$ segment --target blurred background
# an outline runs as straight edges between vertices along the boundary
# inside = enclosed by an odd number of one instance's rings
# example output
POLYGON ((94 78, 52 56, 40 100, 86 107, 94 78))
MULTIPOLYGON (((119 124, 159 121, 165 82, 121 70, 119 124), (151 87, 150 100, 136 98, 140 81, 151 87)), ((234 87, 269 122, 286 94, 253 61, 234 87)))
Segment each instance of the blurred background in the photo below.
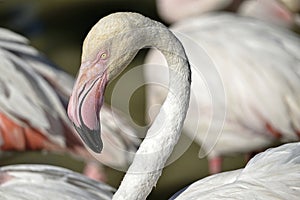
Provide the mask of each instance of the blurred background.
MULTIPOLYGON (((80 65, 81 45, 86 35, 90 29, 100 18, 114 12, 121 11, 127 11, 138 12, 153 19, 160 21, 167 25, 170 25, 158 16, 155 0, 57 0, 47 1, 29 0, 25 1, 21 0, 2 0, 0 3, 0 26, 10 29, 25 36, 30 40, 32 45, 43 53, 51 60, 67 72, 75 76, 80 65)), ((154 188, 148 199, 166 199, 180 189, 198 179, 208 175, 207 163, 206 159, 198 159, 198 155, 199 147, 192 142, 186 152, 177 160, 165 168, 156 188, 154 188)), ((82 168, 82 163, 68 156, 33 152, 27 153, 7 154, 3 154, 0 159, 0 165, 4 165, 18 163, 47 163, 60 165, 79 172, 82 168)), ((137 90, 131 98, 130 103, 130 115, 137 124, 144 126, 145 107, 144 100, 145 91, 143 87, 137 90)), ((245 165, 243 156, 225 158, 223 170, 237 169, 245 165)), ((117 188, 124 174, 108 167, 108 183, 117 188)), ((130 69, 143 63, 144 57, 147 51, 141 51, 130 65, 130 69)), ((108 86, 105 102, 110 103, 111 96, 114 86, 114 82, 108 86)), ((122 110, 127 106, 122 104, 122 97, 120 94, 119 102, 114 102, 114 106, 122 110)), ((181 142, 190 143, 189 139, 182 135, 181 142)), ((126 84, 124 90, 126 93, 126 84)), ((133 78, 131 81, 136 82, 133 78)))

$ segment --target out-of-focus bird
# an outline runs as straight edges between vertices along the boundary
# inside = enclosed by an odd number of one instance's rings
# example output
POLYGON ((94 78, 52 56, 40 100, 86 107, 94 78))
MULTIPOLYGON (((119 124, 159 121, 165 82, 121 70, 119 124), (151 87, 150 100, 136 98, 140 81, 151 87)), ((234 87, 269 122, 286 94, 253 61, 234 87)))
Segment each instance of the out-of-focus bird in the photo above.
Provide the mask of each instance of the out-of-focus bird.
MULTIPOLYGON (((102 147, 101 136, 93 133, 100 131, 98 112, 101 108, 106 85, 122 71, 134 57, 140 49, 151 46, 160 49, 168 62, 170 78, 168 95, 157 116, 140 146, 119 188, 114 195, 112 199, 146 199, 158 180, 165 164, 181 134, 181 129, 189 106, 191 75, 190 64, 181 43, 171 31, 160 23, 136 13, 115 13, 103 18, 94 25, 83 42, 82 61, 78 76, 70 100, 68 108, 68 115, 85 143, 91 149, 96 152, 101 152, 102 147)), ((214 183, 216 188, 227 181, 231 183, 233 178, 241 183, 232 184, 233 187, 218 193, 227 198, 226 194, 230 192, 230 199, 294 199, 300 195, 299 185, 300 181, 300 161, 299 156, 300 148, 299 143, 294 143, 265 152, 252 159, 246 168, 240 172, 240 176, 233 174, 239 172, 232 172, 233 175, 230 179, 228 174, 210 177, 209 180, 214 183), (218 179, 225 176, 226 181, 213 179, 218 179), (250 196, 251 192, 255 196, 250 196)), ((188 199, 201 199, 197 193, 188 199)), ((204 195, 210 196, 203 191, 204 195)))
MULTIPOLYGON (((256 151, 267 147, 276 141, 285 142, 299 140, 300 130, 300 57, 300 40, 294 33, 251 18, 245 18, 234 15, 224 14, 213 14, 205 16, 192 18, 180 22, 172 26, 171 29, 183 44, 190 62, 192 71, 192 88, 190 105, 183 131, 203 148, 210 161, 210 173, 218 173, 221 169, 221 156, 256 151)), ((163 87, 157 87, 157 83, 165 85, 169 82, 165 58, 156 50, 152 50, 146 58, 145 62, 148 66, 144 68, 145 83, 156 83, 146 87, 147 110, 156 113, 152 105, 160 105, 165 98, 166 92, 163 87), (152 76, 153 72, 157 76, 152 76)))
POLYGON ((251 17, 266 21, 283 27, 296 30, 299 29, 300 23, 299 19, 300 1, 298 0, 270 0, 266 1, 260 0, 245 0, 239 7, 237 12, 242 15, 251 17))
POLYGON ((78 200, 88 199, 91 200, 110 200, 115 190, 115 189, 101 182, 98 182, 80 174, 64 168, 48 165, 38 165, 24 164, 22 165, 17 165, 5 166, 0 168, 0 195, 1 199, 10 200, 30 200, 34 199, 37 200, 48 199, 71 200, 69 199, 78 200))
POLYGON ((267 199, 282 199, 297 200, 299 197, 300 189, 298 186, 300 183, 300 142, 294 143, 286 144, 276 148, 269 149, 257 155, 249 161, 245 168, 227 172, 216 174, 200 180, 193 183, 174 195, 170 200, 174 199, 178 200, 199 199, 208 199, 212 200, 225 199, 243 200, 244 199, 250 200, 267 199))
POLYGON ((261 0, 217 0, 213 1, 207 0, 157 0, 156 3, 157 7, 157 11, 162 20, 166 22, 171 24, 190 17, 194 17, 202 15, 211 12, 228 11, 237 12, 241 15, 252 17, 272 23, 277 25, 296 30, 299 30, 300 22, 299 10, 300 10, 300 0, 267 0, 269 1, 261 0))
POLYGON ((158 13, 161 18, 166 22, 171 24, 186 18, 194 16, 198 16, 205 13, 213 11, 222 10, 224 9, 235 2, 240 2, 236 0, 217 0, 213 1, 209 0, 156 0, 157 10, 158 13))
MULTIPOLYGON (((73 127, 66 114, 66 107, 74 82, 74 78, 57 68, 35 49, 29 45, 27 39, 17 34, 6 29, 0 29, 0 67, 1 69, 0 78, 0 147, 1 151, 11 151, 44 150, 58 152, 67 152, 74 156, 85 160, 87 164, 85 171, 87 175, 92 176, 97 179, 104 179, 105 175, 101 172, 97 172, 98 165, 101 166, 99 162, 88 152, 81 141, 78 137, 73 127)), ((119 110, 114 110, 106 105, 102 114, 102 126, 105 136, 104 142, 110 144, 104 149, 100 159, 106 165, 120 169, 126 169, 139 143, 135 130, 129 126, 126 119, 119 110)))

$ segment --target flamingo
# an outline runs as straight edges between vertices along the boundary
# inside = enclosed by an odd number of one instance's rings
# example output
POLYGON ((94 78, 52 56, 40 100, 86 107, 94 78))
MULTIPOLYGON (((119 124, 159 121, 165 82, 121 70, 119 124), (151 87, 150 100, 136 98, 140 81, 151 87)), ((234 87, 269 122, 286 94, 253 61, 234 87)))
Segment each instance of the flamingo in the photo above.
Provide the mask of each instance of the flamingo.
POLYGON ((230 6, 230 5, 234 3, 234 1, 239 2, 236 0, 217 0, 213 1, 207 0, 156 0, 157 10, 158 13, 161 18, 166 22, 171 24, 186 18, 193 16, 197 16, 201 14, 213 11, 222 10, 230 6))
MULTIPOLYGON (((152 20, 137 13, 114 13, 103 18, 94 25, 86 37, 83 44, 81 63, 77 79, 68 106, 68 115, 81 138, 92 151, 100 153, 103 147, 101 136, 100 119, 98 114, 103 103, 103 95, 107 84, 125 68, 141 48, 153 46, 162 51, 168 63, 170 80, 169 85, 169 92, 157 116, 148 131, 118 189, 112 199, 145 199, 156 184, 161 174, 165 164, 179 138, 188 107, 190 95, 191 72, 189 63, 182 44, 170 30, 160 23, 152 20)), ((283 182, 279 179, 274 179, 271 185, 261 185, 250 175, 250 184, 245 188, 228 189, 228 191, 255 191, 256 199, 264 194, 273 192, 269 199, 278 199, 282 197, 286 199, 292 199, 296 193, 298 197, 300 193, 298 186, 299 182, 300 169, 299 156, 299 142, 278 150, 285 159, 281 160, 275 152, 275 156, 279 159, 269 159, 276 162, 263 169, 257 164, 257 170, 252 170, 263 180, 267 176, 276 175, 276 168, 282 164, 283 173, 278 173, 276 177, 288 177, 283 182), (281 185, 289 188, 292 193, 281 191, 281 185), (267 171, 272 166, 274 170, 267 171), (291 148, 295 150, 286 150, 291 148)), ((245 194, 244 199, 250 199, 246 192, 239 195, 245 194)), ((255 157, 253 163, 260 158, 255 157)), ((261 159, 261 163, 268 164, 261 159)), ((193 196, 194 199, 201 196, 193 196)))
POLYGON ((174 195, 170 200, 174 199, 178 200, 199 198, 200 199, 208 199, 212 200, 221 199, 250 199, 286 199, 295 200, 299 198, 299 187, 298 187, 300 175, 300 170, 299 166, 300 160, 300 143, 292 143, 269 149, 257 155, 248 162, 245 168, 213 175, 195 182, 185 188, 174 195), (290 185, 292 182, 296 183, 290 185))
POLYGON ((33 199, 37 200, 48 199, 72 199, 77 200, 81 199, 98 200, 110 200, 115 189, 101 182, 90 179, 80 174, 64 168, 48 165, 19 164, 19 165, 4 166, 0 168, 0 193, 1 199, 12 200, 26 200, 33 199))
MULTIPOLYGON (((205 153, 200 152, 199 157, 203 157, 208 154, 210 174, 221 172, 222 156, 233 155, 237 153, 249 153, 264 149, 276 142, 286 142, 299 140, 300 120, 300 87, 299 60, 300 40, 294 33, 251 18, 245 18, 229 14, 211 14, 205 16, 192 18, 182 21, 172 26, 171 29, 183 44, 191 64, 193 73, 192 96, 186 122, 183 129, 185 133, 202 147, 205 153)), ((153 49, 147 56, 145 61, 146 65, 153 65, 157 67, 145 67, 144 72, 146 83, 151 82, 165 84, 169 81, 165 68, 166 62, 161 54, 153 49), (150 75, 155 71, 158 75, 154 77, 150 75)), ((147 106, 154 114, 151 105, 160 105, 166 92, 163 88, 159 88, 154 85, 149 85, 146 90, 146 97, 149 102, 147 106)))
MULTIPOLYGON (((27 39, 7 29, 0 28, 0 69, 1 67, 0 79, 0 151, 9 151, 42 150, 56 152, 68 152, 76 158, 85 160, 87 164, 84 170, 85 174, 96 179, 105 180, 105 175, 101 165, 86 149, 83 145, 67 116, 66 107, 74 82, 74 78, 57 68, 34 48, 29 45, 27 39)), ((104 112, 102 113, 103 123, 103 127, 106 143, 110 143, 115 145, 108 145, 101 159, 104 164, 120 169, 126 169, 138 145, 139 141, 138 137, 130 137, 137 133, 129 124, 125 117, 120 111, 111 109, 108 105, 104 105, 104 112)))
POLYGON ((247 0, 242 3, 239 7, 237 12, 242 15, 251 17, 266 21, 277 25, 280 26, 291 29, 299 29, 299 15, 298 13, 300 9, 300 1, 298 0, 293 0, 283 1, 275 0, 263 1, 261 0, 257 1, 251 0, 247 0))
POLYGON ((300 0, 270 0, 266 1, 262 0, 218 0, 214 1, 204 0, 156 0, 157 11, 162 20, 170 24, 172 24, 181 20, 191 17, 199 16, 211 12, 217 12, 221 11, 228 10, 234 11, 241 15, 251 17, 257 18, 283 27, 298 30, 300 22, 300 18, 298 13, 300 9, 300 0))

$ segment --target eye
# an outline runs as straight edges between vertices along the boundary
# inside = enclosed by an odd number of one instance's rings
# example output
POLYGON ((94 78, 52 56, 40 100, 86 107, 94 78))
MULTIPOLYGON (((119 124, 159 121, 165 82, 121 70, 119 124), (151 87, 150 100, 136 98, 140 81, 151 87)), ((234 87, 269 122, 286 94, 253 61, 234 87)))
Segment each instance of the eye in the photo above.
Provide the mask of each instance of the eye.
POLYGON ((105 59, 107 58, 107 53, 103 53, 100 55, 100 59, 104 60, 105 59))

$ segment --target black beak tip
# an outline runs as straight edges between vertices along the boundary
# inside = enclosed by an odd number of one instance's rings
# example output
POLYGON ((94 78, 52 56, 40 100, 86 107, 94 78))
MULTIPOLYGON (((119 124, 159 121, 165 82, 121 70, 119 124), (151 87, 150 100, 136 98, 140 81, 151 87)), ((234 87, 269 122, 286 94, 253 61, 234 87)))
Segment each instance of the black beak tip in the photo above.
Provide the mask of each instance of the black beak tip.
POLYGON ((102 140, 100 136, 100 128, 96 130, 92 130, 85 126, 79 127, 78 128, 75 124, 74 126, 80 137, 83 141, 93 152, 97 153, 101 153, 103 146, 102 140))

